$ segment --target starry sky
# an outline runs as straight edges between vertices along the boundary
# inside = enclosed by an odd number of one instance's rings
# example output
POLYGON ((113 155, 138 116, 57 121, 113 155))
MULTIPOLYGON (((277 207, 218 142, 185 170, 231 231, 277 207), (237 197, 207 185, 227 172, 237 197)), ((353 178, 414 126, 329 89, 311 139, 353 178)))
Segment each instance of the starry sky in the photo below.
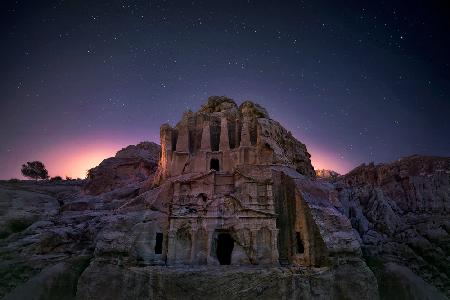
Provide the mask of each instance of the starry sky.
POLYGON ((388 162, 410 154, 450 156, 450 10, 446 1, 207 1, 5 1, 0 2, 1 44, 0 57, 0 179, 20 178, 20 164, 33 159, 45 162, 50 175, 84 177, 86 171, 124 146, 146 140, 159 142, 159 125, 166 122, 176 124, 185 109, 197 110, 209 95, 226 95, 240 103, 248 98, 267 108, 272 118, 278 120, 306 145, 316 168, 330 168, 343 174, 363 162, 388 162))

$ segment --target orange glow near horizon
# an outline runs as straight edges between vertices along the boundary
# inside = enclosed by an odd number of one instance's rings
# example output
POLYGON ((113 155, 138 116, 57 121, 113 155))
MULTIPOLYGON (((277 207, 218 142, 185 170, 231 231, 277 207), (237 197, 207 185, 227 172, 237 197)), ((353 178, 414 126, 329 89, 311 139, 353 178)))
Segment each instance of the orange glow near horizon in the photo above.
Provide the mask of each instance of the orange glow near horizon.
POLYGON ((64 178, 67 176, 74 178, 85 178, 88 170, 100 164, 105 159, 113 156, 121 149, 131 144, 137 144, 139 141, 116 140, 116 141, 97 140, 95 138, 93 142, 84 141, 82 140, 70 142, 52 149, 40 155, 41 159, 40 159, 45 165, 51 177, 60 176, 64 178))
MULTIPOLYGON (((100 164, 105 159, 114 156, 116 152, 129 144, 109 143, 94 143, 85 145, 87 144, 70 145, 70 151, 63 149, 56 149, 47 153, 43 159, 49 172, 49 176, 54 176, 58 175, 64 178, 67 176, 74 178, 85 178, 88 170, 100 164)), ((326 169, 333 170, 341 174, 347 173, 352 168, 344 162, 338 159, 336 154, 327 153, 316 149, 311 149, 311 162, 315 169, 326 169)))
MULTIPOLYGON (((51 177, 60 176, 64 178, 67 176, 73 178, 85 178, 88 170, 98 165, 105 159, 113 156, 121 149, 131 144, 136 144, 140 142, 131 137, 113 136, 107 138, 103 135, 97 135, 84 138, 75 138, 68 142, 59 144, 48 151, 38 151, 41 153, 36 153, 26 161, 35 160, 39 160, 44 163, 51 177)), ((311 157, 311 162, 315 169, 326 169, 333 170, 341 174, 345 174, 354 167, 350 162, 346 161, 336 153, 321 150, 320 147, 311 144, 307 147, 311 157)), ((17 177, 24 177, 17 173, 17 177)))
POLYGON ((118 149, 109 149, 100 147, 100 148, 92 150, 87 148, 86 151, 81 151, 78 153, 68 154, 70 153, 65 153, 65 155, 62 155, 57 159, 48 163, 48 168, 51 176, 59 175, 63 177, 68 176, 74 178, 85 178, 88 170, 96 166, 101 163, 104 159, 115 155, 115 154, 118 149))
POLYGON ((336 153, 331 153, 320 150, 315 147, 308 147, 308 151, 311 155, 311 162, 315 170, 323 169, 332 170, 337 172, 341 174, 345 174, 354 167, 349 163, 340 159, 336 153))
POLYGON ((58 175, 64 178, 67 176, 74 178, 85 178, 88 170, 98 165, 103 160, 114 155, 120 148, 115 147, 112 145, 93 145, 87 147, 83 146, 66 151, 58 151, 56 150, 48 153, 48 158, 42 160, 46 161, 46 166, 50 176, 54 176, 58 175))
MULTIPOLYGON (((356 166, 348 157, 341 156, 338 152, 329 150, 332 149, 326 146, 326 141, 323 141, 320 143, 310 137, 306 136, 294 131, 293 134, 295 138, 305 144, 308 152, 312 156, 310 157, 311 163, 316 171, 321 169, 330 170, 334 171, 342 175, 346 174, 356 166)), ((288 126, 284 127, 288 129, 288 126)))

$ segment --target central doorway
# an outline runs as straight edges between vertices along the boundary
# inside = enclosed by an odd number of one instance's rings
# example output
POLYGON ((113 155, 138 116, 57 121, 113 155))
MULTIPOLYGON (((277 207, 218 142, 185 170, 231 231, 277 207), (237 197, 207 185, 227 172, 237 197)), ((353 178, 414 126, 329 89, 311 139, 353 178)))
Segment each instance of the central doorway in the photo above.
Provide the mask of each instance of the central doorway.
POLYGON ((231 263, 231 257, 234 246, 234 240, 229 233, 221 233, 218 235, 217 246, 217 257, 221 265, 230 265, 231 263))

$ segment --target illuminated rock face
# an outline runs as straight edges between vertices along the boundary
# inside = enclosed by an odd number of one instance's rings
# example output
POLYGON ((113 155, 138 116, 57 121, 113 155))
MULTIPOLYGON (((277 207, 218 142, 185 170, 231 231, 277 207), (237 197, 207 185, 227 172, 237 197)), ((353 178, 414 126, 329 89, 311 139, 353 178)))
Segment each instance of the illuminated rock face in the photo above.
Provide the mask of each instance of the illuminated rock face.
MULTIPOLYGON (((161 127, 161 157, 154 183, 155 187, 167 191, 157 197, 169 207, 168 223, 160 227, 165 229, 160 236, 157 248, 161 248, 160 263, 165 262, 170 265, 217 265, 221 264, 244 265, 291 265, 322 266, 328 263, 328 251, 333 252, 336 245, 326 245, 323 234, 333 234, 329 229, 322 229, 316 223, 329 213, 317 215, 311 209, 309 200, 302 193, 302 186, 309 186, 298 180, 313 181, 315 174, 305 147, 276 121, 270 119, 265 109, 251 102, 244 102, 239 108, 233 100, 223 97, 210 97, 207 103, 196 113, 186 112, 174 129, 166 124, 161 127)), ((336 224, 340 233, 348 231, 349 246, 347 250, 359 256, 359 245, 352 235, 350 223, 340 220, 346 225, 336 224)), ((327 190, 321 196, 327 201, 329 197, 327 190)), ((314 187, 319 190, 325 187, 314 187)))
POLYGON ((153 176, 158 165, 158 161, 160 153, 160 146, 151 142, 143 142, 136 145, 131 145, 117 152, 115 156, 104 160, 96 167, 89 170, 87 180, 83 189, 89 194, 94 195, 98 195, 102 193, 109 192, 128 185, 135 185, 153 176))
POLYGON ((204 173, 212 169, 224 173, 232 173, 241 165, 267 165, 280 164, 289 166, 296 169, 299 173, 314 178, 315 173, 310 160, 310 156, 306 149, 305 145, 296 140, 292 135, 277 122, 269 118, 266 110, 258 105, 248 101, 238 107, 233 100, 223 97, 210 97, 207 103, 196 113, 186 112, 179 123, 173 129, 168 123, 161 126, 161 139, 162 155, 157 176, 155 180, 156 185, 160 184, 164 179, 190 173, 204 173))
POLYGON ((361 257, 359 237, 342 210, 348 205, 333 184, 323 180, 316 180, 306 148, 276 121, 269 119, 265 109, 247 101, 239 107, 231 100, 223 97, 212 97, 198 112, 185 114, 182 120, 174 129, 165 124, 161 128, 161 156, 157 165, 160 147, 149 143, 127 147, 91 171, 90 177, 86 182, 36 183, 0 183, 0 205, 4 207, 0 224, 0 252, 12 262, 0 266, 0 297, 7 299, 51 298, 68 299, 244 299, 378 299, 376 279, 361 257), (142 160, 150 162, 147 170, 142 160), (35 270, 44 270, 36 275, 35 270))

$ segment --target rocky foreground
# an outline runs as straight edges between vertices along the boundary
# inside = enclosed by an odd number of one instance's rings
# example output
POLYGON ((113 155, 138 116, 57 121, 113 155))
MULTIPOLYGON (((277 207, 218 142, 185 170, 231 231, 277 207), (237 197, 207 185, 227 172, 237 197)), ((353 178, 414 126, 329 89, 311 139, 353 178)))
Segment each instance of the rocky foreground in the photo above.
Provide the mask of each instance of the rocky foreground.
POLYGON ((450 158, 412 156, 390 164, 361 166, 345 175, 318 179, 308 192, 311 196, 321 189, 330 192, 330 209, 339 211, 349 219, 361 246, 364 260, 350 258, 340 264, 319 268, 277 268, 222 266, 170 267, 145 264, 150 242, 153 221, 163 217, 166 207, 158 201, 158 193, 165 193, 164 189, 150 189, 148 178, 153 176, 160 149, 157 144, 145 143, 125 149, 93 170, 88 181, 32 182, 0 182, 0 297, 7 299, 222 299, 334 299, 447 299, 450 295, 450 213, 450 158))

